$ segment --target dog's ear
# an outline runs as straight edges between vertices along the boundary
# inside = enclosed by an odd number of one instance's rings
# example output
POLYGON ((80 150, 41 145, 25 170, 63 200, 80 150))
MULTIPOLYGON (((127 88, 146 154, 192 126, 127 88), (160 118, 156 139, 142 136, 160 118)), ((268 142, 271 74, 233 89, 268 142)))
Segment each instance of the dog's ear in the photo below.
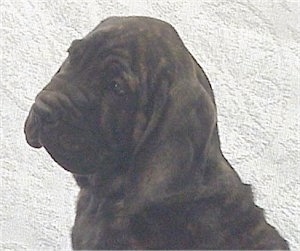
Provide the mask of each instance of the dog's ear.
POLYGON ((170 80, 167 68, 166 70, 161 70, 159 74, 157 74, 155 79, 152 78, 150 83, 146 83, 147 86, 142 89, 144 90, 140 92, 140 109, 138 110, 135 129, 134 132, 134 139, 136 143, 134 153, 135 156, 146 147, 147 149, 147 140, 156 133, 157 134, 158 125, 163 115, 167 105, 168 99, 168 91, 170 84, 170 80))
POLYGON ((149 89, 154 88, 147 97, 147 104, 146 109, 141 111, 144 115, 144 119, 137 123, 138 127, 144 128, 136 145, 134 165, 130 173, 130 182, 136 203, 131 203, 131 205, 154 203, 163 201, 177 193, 179 194, 189 186, 194 184, 195 180, 200 181, 208 157, 212 151, 219 151, 219 143, 216 124, 216 110, 211 88, 207 78, 202 70, 192 57, 188 56, 183 64, 179 65, 167 66, 162 70, 156 74, 156 78, 152 85, 149 89), (191 184, 186 183, 189 180, 191 184))

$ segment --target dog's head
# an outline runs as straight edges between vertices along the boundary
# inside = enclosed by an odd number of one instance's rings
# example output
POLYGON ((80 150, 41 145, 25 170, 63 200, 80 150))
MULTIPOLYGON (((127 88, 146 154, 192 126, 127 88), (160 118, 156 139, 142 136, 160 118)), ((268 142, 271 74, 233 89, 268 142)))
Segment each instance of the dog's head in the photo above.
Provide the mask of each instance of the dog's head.
POLYGON ((147 187, 159 187, 153 192, 158 191, 163 179, 168 180, 168 187, 177 182, 184 182, 186 176, 191 174, 190 168, 200 168, 207 160, 210 153, 220 151, 216 125, 216 111, 212 89, 203 71, 188 51, 171 25, 157 19, 142 17, 112 17, 103 21, 83 39, 74 41, 68 51, 69 55, 47 86, 38 94, 25 123, 25 131, 27 142, 34 148, 44 147, 58 164, 70 172, 83 175, 97 173, 109 177, 110 173, 120 169, 124 172, 131 172, 131 179, 135 179, 137 173, 141 174, 138 187, 147 193, 147 187))

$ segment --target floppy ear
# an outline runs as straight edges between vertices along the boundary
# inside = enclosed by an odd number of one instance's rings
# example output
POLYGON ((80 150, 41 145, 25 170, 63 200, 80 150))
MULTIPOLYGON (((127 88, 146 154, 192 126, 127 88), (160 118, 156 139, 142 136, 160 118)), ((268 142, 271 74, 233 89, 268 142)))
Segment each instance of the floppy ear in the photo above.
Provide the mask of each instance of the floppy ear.
MULTIPOLYGON (((169 82, 165 79, 155 80, 160 83, 155 90, 147 90, 151 93, 145 94, 148 97, 143 97, 141 98, 148 101, 142 104, 142 109, 138 111, 137 119, 136 124, 135 130, 136 144, 134 151, 135 157, 141 150, 145 148, 146 142, 150 136, 155 131, 160 120, 163 115, 168 99, 168 94, 169 82)), ((153 88, 156 85, 152 83, 148 85, 153 88)))
MULTIPOLYGON (((172 68, 168 72, 164 71, 158 74, 155 83, 155 91, 149 97, 148 103, 151 103, 151 112, 144 130, 136 146, 133 167, 130 171, 129 181, 132 193, 131 197, 131 201, 128 205, 142 205, 161 202, 184 190, 188 190, 190 185, 194 187, 194 181, 201 182, 201 176, 210 151, 215 151, 215 146, 210 142, 215 136, 218 140, 216 125, 216 111, 213 98, 208 90, 211 91, 208 81, 201 69, 191 57, 190 60, 184 68, 172 68), (208 83, 201 83, 206 80, 208 83)), ((136 211, 138 208, 132 208, 131 211, 136 211)))

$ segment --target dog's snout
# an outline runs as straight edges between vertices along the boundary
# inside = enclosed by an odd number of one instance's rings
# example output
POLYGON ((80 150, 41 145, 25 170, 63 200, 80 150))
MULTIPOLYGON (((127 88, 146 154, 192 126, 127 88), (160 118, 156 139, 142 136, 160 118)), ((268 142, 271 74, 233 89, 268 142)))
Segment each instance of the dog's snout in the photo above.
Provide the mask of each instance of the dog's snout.
POLYGON ((50 127, 48 126, 54 125, 59 118, 54 112, 52 112, 49 106, 41 101, 42 100, 37 99, 35 103, 32 106, 28 116, 26 120, 25 125, 24 131, 26 136, 26 139, 29 145, 35 148, 39 148, 42 147, 42 143, 40 138, 41 134, 44 130, 45 127, 50 127))
POLYGON ((26 120, 24 130, 28 144, 33 147, 38 148, 42 147, 42 143, 40 137, 43 132, 48 128, 55 125, 60 120, 61 114, 61 109, 59 109, 59 102, 54 92, 44 90, 40 92, 36 98, 35 102, 32 106, 30 110, 29 114, 26 120))

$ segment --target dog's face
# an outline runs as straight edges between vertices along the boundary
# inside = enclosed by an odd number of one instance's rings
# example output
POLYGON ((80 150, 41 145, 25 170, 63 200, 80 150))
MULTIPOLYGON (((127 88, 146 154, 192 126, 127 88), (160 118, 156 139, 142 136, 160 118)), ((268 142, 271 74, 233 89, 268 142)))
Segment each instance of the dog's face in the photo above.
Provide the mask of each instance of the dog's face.
POLYGON ((132 135, 135 122, 137 103, 136 91, 138 80, 130 65, 131 58, 127 55, 127 50, 122 43, 114 45, 110 44, 112 39, 101 32, 81 40, 74 41, 68 51, 69 55, 49 84, 38 94, 27 119, 25 129, 27 140, 30 145, 38 148, 43 146, 58 164, 74 173, 86 174, 92 173, 100 168, 111 168, 125 161, 126 157, 132 152, 132 135))
MULTIPOLYGON (((27 142, 34 148, 44 147, 56 162, 69 171, 76 174, 91 174, 96 172, 108 177, 110 173, 125 166, 140 150, 146 154, 142 159, 146 163, 145 158, 149 157, 152 153, 160 156, 152 159, 168 157, 168 153, 162 154, 169 147, 163 147, 167 142, 176 141, 173 145, 179 142, 190 142, 191 149, 200 153, 205 150, 215 124, 215 112, 211 88, 205 76, 186 49, 173 27, 166 23, 155 19, 136 17, 128 18, 110 18, 102 22, 83 39, 74 41, 68 50, 69 55, 51 81, 37 96, 25 124, 25 131, 27 142), (147 151, 143 150, 148 143, 150 147, 147 151)), ((154 162, 149 160, 147 165, 154 165, 154 162)), ((169 157, 170 162, 175 158, 169 157)), ((163 174, 153 174, 159 176, 163 174)))

